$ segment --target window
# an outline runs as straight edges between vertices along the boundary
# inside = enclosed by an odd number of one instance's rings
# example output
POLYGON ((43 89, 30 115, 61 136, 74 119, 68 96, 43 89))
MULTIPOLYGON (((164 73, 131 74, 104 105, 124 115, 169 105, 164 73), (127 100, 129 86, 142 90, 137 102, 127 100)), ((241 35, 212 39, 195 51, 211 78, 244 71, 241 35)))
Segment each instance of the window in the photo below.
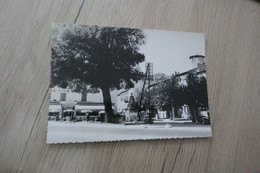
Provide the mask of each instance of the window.
POLYGON ((66 101, 66 93, 61 93, 60 97, 60 101, 66 101))

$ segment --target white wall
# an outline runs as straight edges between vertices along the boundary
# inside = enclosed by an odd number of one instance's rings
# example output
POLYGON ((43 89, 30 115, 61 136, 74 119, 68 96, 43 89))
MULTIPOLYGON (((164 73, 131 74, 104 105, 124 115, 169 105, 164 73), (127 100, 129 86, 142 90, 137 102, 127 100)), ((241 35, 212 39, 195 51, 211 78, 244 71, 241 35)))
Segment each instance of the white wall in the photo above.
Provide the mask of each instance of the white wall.
POLYGON ((61 93, 66 93, 66 101, 81 101, 81 95, 80 93, 72 92, 54 91, 56 92, 51 92, 51 101, 57 100, 55 101, 60 101, 60 97, 61 93))
POLYGON ((166 111, 158 111, 158 118, 162 119, 160 118, 166 118, 167 117, 166 114, 167 116, 166 111))
POLYGON ((199 67, 198 66, 198 64, 201 64, 205 62, 203 57, 197 57, 192 59, 192 64, 193 68, 199 67))

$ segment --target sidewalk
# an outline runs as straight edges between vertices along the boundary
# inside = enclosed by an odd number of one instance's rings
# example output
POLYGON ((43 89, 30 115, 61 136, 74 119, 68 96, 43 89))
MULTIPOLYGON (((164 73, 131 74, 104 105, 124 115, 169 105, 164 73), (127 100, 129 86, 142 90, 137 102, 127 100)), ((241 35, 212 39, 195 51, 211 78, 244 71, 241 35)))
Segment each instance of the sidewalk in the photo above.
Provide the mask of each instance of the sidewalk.
POLYGON ((155 118, 154 123, 192 123, 192 120, 187 119, 175 118, 174 120, 168 119, 156 119, 155 118))

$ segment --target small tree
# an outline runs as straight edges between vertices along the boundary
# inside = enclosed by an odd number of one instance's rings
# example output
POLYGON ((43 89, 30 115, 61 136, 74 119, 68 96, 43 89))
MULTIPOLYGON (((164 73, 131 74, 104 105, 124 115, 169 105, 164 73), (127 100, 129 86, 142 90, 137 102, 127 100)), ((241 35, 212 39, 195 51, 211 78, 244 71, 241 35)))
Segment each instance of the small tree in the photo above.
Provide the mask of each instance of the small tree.
POLYGON ((164 93, 162 98, 165 99, 164 109, 169 110, 167 111, 172 112, 171 115, 171 119, 173 119, 173 115, 177 115, 178 113, 179 108, 181 108, 184 104, 183 91, 184 93, 184 86, 180 85, 179 82, 179 78, 174 75, 172 75, 170 80, 169 80, 165 86, 164 90, 163 94, 164 93))
MULTIPOLYGON (((174 108, 175 114, 177 114, 177 110, 184 104, 183 101, 181 92, 183 92, 183 87, 179 86, 178 80, 174 75, 169 79, 164 79, 157 83, 152 85, 150 89, 151 97, 150 106, 156 110, 162 109, 163 110, 169 112, 167 113, 172 112, 172 108, 174 108)), ((147 90, 143 93, 143 96, 142 107, 148 107, 149 105, 149 94, 147 90)), ((170 114, 173 115, 174 112, 170 114)), ((173 118, 172 115, 171 118, 173 118)))

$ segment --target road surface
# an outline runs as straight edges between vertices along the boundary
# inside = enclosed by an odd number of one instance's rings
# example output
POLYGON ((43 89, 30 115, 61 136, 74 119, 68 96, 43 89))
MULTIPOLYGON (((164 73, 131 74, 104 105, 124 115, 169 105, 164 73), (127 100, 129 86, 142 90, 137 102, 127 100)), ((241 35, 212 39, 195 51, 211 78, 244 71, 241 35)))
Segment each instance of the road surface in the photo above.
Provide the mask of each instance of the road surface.
POLYGON ((131 125, 115 124, 111 124, 92 122, 78 122, 74 123, 70 122, 63 122, 49 121, 48 124, 47 143, 57 143, 80 142, 96 142, 100 141, 131 140, 145 139, 174 138, 178 138, 201 137, 212 137, 211 127, 207 125, 189 126, 181 125, 175 126, 170 124, 162 125, 131 125))

